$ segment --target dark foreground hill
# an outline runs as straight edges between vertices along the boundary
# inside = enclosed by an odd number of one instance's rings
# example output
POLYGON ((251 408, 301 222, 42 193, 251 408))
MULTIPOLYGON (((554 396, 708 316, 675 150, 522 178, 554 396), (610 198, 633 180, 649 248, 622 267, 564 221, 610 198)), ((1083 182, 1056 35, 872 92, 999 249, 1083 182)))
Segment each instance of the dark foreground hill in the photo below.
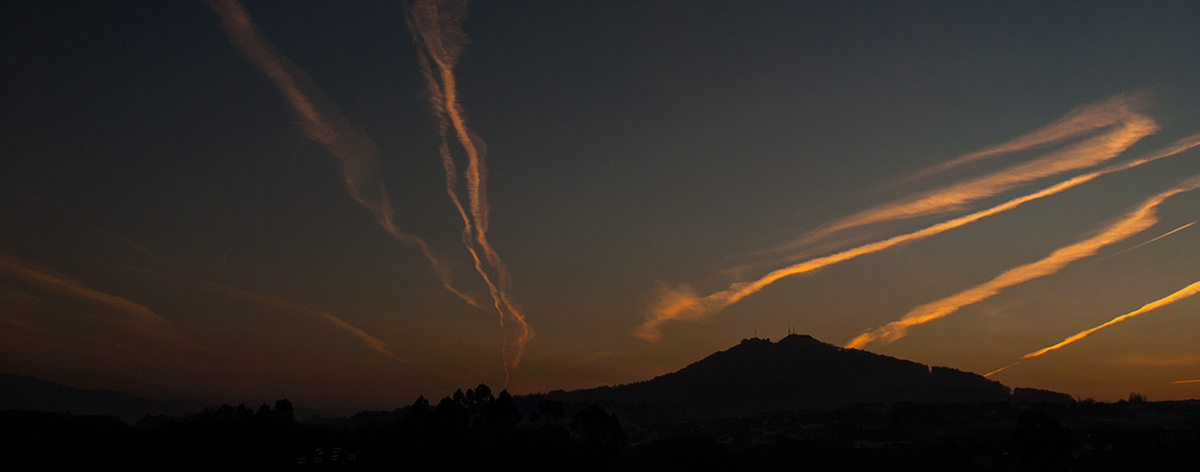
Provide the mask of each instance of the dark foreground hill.
MULTIPOLYGON (((854 349, 845 349, 824 343, 805 335, 790 335, 777 342, 756 338, 743 340, 739 345, 713 354, 678 371, 633 384, 547 394, 546 398, 570 404, 592 403, 611 406, 626 411, 633 417, 669 419, 732 417, 772 411, 805 410, 823 410, 848 407, 861 403, 955 403, 1005 401, 1014 398, 1010 388, 976 374, 945 367, 935 367, 854 349)), ((1040 400, 1072 400, 1067 395, 1018 389, 1018 396, 1041 395, 1040 400)))
POLYGON ((0 410, 12 409, 67 412, 85 415, 99 415, 116 416, 126 422, 133 423, 146 414, 157 415, 178 415, 192 411, 198 411, 205 407, 203 403, 196 401, 164 401, 148 399, 117 391, 98 389, 80 389, 66 386, 32 377, 7 374, 0 374, 0 410))

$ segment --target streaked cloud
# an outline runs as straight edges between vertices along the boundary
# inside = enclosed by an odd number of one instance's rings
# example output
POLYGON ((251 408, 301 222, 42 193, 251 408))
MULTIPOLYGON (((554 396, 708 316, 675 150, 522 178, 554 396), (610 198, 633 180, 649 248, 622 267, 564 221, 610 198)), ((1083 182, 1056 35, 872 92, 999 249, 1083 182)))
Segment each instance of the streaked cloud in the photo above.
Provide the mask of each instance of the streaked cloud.
POLYGON ((125 315, 123 319, 115 321, 131 324, 137 328, 161 328, 167 324, 167 320, 149 308, 125 298, 91 288, 78 281, 49 269, 24 262, 14 257, 0 253, 0 271, 16 277, 41 288, 62 295, 84 300, 111 308, 125 315))
POLYGON ((1158 131, 1159 127, 1153 118, 1137 110, 1144 107, 1145 98, 1136 94, 1121 94, 1096 104, 1077 108, 1059 120, 1043 128, 1000 145, 965 155, 923 172, 931 173, 989 157, 1032 149, 1077 136, 1094 129, 1105 128, 1101 133, 1035 159, 982 176, 968 179, 939 188, 919 193, 846 216, 806 234, 795 240, 776 247, 771 252, 789 251, 807 246, 840 231, 878 223, 958 211, 979 200, 995 196, 1036 180, 1099 165, 1118 156, 1139 140, 1158 131))
POLYGON ((1151 227, 1158 222, 1157 209, 1159 205, 1172 196, 1200 187, 1200 175, 1187 180, 1173 188, 1153 196, 1093 236, 1059 249, 1043 259, 1009 269, 989 281, 947 297, 926 304, 913 309, 898 320, 858 336, 845 345, 849 348, 860 348, 875 341, 892 342, 905 336, 909 328, 948 316, 962 308, 996 295, 1006 288, 1056 273, 1073 262, 1095 254, 1103 247, 1122 241, 1151 227))
POLYGON ((622 351, 599 351, 570 362, 570 364, 575 366, 582 365, 613 357, 622 353, 622 351))
POLYGON ((1007 154, 1041 148, 1119 123, 1145 119, 1138 110, 1148 106, 1149 99, 1146 93, 1123 93, 1098 102, 1077 107, 1058 120, 1044 127, 995 146, 972 152, 922 170, 903 180, 909 181, 919 179, 976 161, 1007 154))
POLYGON ((406 363, 411 362, 395 355, 385 343, 355 326, 337 317, 326 313, 322 313, 292 301, 277 297, 263 295, 205 280, 196 281, 177 279, 184 282, 191 283, 228 296, 236 297, 262 304, 309 316, 329 323, 341 330, 346 332, 358 338, 370 348, 392 359, 406 363))
POLYGON ((755 281, 734 283, 724 290, 702 296, 689 284, 672 285, 660 281, 657 290, 657 301, 648 311, 646 321, 634 330, 634 335, 648 341, 657 341, 661 335, 661 324, 674 320, 697 320, 712 315, 779 280, 790 276, 809 273, 845 261, 930 237, 1018 207, 1025 203, 1057 194, 1105 175, 1133 168, 1163 158, 1175 155, 1200 145, 1200 134, 1193 134, 1146 155, 1074 177, 1026 195, 1012 199, 995 206, 936 224, 923 229, 825 256, 815 258, 773 271, 755 281))

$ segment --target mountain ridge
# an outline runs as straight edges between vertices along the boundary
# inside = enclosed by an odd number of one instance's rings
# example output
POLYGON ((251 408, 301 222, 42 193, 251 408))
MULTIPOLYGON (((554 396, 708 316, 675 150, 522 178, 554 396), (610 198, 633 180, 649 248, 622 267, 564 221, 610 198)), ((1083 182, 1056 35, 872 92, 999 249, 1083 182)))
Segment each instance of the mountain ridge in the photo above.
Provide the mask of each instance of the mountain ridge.
MULTIPOLYGON (((805 410, 827 410, 848 407, 861 403, 955 403, 999 401, 1072 402, 1071 396, 1051 391, 1021 388, 1014 389, 972 373, 947 367, 931 366, 879 354, 827 344, 807 335, 792 334, 776 342, 756 337, 745 339, 731 348, 715 352, 676 371, 635 383, 517 396, 522 411, 533 411, 537 401, 544 399, 580 407, 591 403, 614 409, 630 420, 673 420, 744 416, 767 412, 805 410)), ((157 401, 114 390, 74 388, 28 376, 0 373, 0 408, 69 412, 76 414, 117 416, 132 425, 145 415, 178 415, 202 410, 209 405, 193 400, 157 401)))
POLYGON ((193 400, 157 400, 145 398, 121 391, 102 389, 82 389, 68 386, 30 376, 0 373, 0 409, 14 409, 67 412, 84 415, 94 415, 117 416, 127 423, 134 423, 145 415, 178 415, 188 412, 198 411, 206 407, 205 403, 193 400))
POLYGON ((745 415, 771 411, 837 409, 864 403, 939 403, 980 402, 1037 399, 1053 401, 1071 401, 1070 396, 1053 392, 1011 388, 976 374, 942 366, 932 366, 860 350, 844 348, 824 343, 808 335, 793 334, 773 343, 769 339, 749 338, 728 349, 714 353, 679 370, 636 383, 570 391, 556 391, 545 395, 547 399, 576 404, 595 403, 645 413, 650 416, 682 419, 745 415))

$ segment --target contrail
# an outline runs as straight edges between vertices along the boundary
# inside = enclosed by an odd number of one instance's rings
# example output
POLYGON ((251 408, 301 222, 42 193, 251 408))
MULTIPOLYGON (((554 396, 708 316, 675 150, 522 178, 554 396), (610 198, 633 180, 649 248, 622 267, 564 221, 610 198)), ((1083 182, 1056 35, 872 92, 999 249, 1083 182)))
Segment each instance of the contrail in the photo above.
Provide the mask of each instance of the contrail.
POLYGON ((167 320, 147 307, 127 299, 90 288, 75 280, 47 269, 27 264, 11 256, 0 253, 0 271, 16 276, 45 289, 61 294, 84 299, 107 306, 130 316, 136 328, 160 328, 167 325, 167 320))
POLYGON ((1092 167, 1116 157, 1139 140, 1158 131, 1159 127, 1152 118, 1135 110, 1142 100, 1127 94, 1122 94, 1100 103, 1075 110, 1054 124, 1004 144, 960 157, 942 165, 951 167, 990 156, 1020 151, 1068 138, 1097 127, 1111 127, 1108 131, 1025 163, 1015 165, 993 173, 913 195, 909 197, 852 214, 807 233, 798 239, 771 249, 765 252, 781 252, 809 245, 836 232, 877 223, 946 213, 962 209, 972 202, 991 197, 1038 179, 1092 167))
POLYGON ((347 193, 372 213, 377 223, 398 240, 415 245, 429 262, 436 276, 446 289, 473 306, 480 307, 479 303, 453 286, 449 268, 435 256, 424 240, 399 228, 394 220, 394 210, 382 178, 378 149, 362 129, 342 116, 336 106, 320 90, 308 74, 275 48, 252 21, 238 0, 202 0, 219 15, 227 38, 247 59, 274 83, 292 107, 306 136, 326 149, 338 161, 347 193))
POLYGON ((798 263, 769 273, 756 281, 735 283, 725 290, 700 297, 690 285, 680 284, 673 287, 660 282, 659 289, 659 302, 649 311, 647 321, 635 329, 634 335, 649 341, 656 341, 661 337, 660 324, 670 320, 696 320, 713 314, 783 278, 794 275, 808 273, 844 261, 929 237, 1017 207, 1027 202, 1053 195, 1095 179, 1103 175, 1129 169, 1159 159, 1177 154, 1200 145, 1200 134, 1195 134, 1177 141, 1160 150, 1138 158, 1074 177, 1033 193, 1013 199, 990 208, 942 222, 920 230, 833 254, 798 263))
POLYGON ((325 313, 321 313, 291 301, 271 296, 263 295, 205 280, 191 281, 191 280, 176 279, 188 283, 194 283, 217 292, 250 300, 263 304, 299 313, 303 313, 328 322, 334 326, 360 339, 370 348, 392 359, 403 362, 412 363, 399 357, 389 350, 386 343, 372 336, 361 329, 348 323, 337 317, 325 313))
POLYGON ((1194 380, 1188 380, 1176 381, 1170 382, 1173 384, 1183 384, 1196 383, 1200 383, 1200 379, 1196 379, 1194 380))
MULTIPOLYGON (((1094 332, 1125 320, 1187 298, 1200 292, 1200 280, 1174 293, 1145 305, 1136 310, 1117 317, 1103 324, 1078 333, 1069 337, 1058 343, 1024 355, 1021 360, 1029 359, 1040 356, 1048 352, 1064 347, 1089 335, 1094 332)), ((995 374, 1018 364, 1020 360, 1009 365, 988 373, 985 377, 995 374)), ((1181 381, 1176 383, 1185 383, 1197 381, 1181 381)))
POLYGON ((917 307, 905 314, 901 319, 856 337, 844 347, 851 348, 860 348, 874 341, 892 342, 905 336, 908 328, 947 316, 964 307, 994 296, 1004 289, 1024 282, 1056 273, 1074 261, 1093 255, 1105 246, 1122 241, 1151 227, 1158 222, 1157 207, 1169 197, 1200 187, 1200 176, 1196 176, 1171 189, 1153 196, 1096 235, 1057 250, 1043 259, 1007 270, 989 281, 951 296, 917 307))
POLYGON ((424 75, 433 107, 438 117, 438 130, 443 140, 439 150, 446 173, 447 192, 464 220, 463 243, 474 259, 476 269, 488 286, 501 322, 507 317, 518 324, 518 334, 513 343, 515 351, 511 361, 505 359, 506 377, 509 368, 518 366, 526 344, 534 334, 511 296, 511 276, 506 264, 487 239, 489 208, 486 195, 486 168, 484 164, 485 150, 483 140, 470 131, 457 96, 456 80, 453 71, 468 39, 460 24, 466 12, 466 2, 461 0, 419 0, 406 9, 406 22, 418 50, 419 64, 424 75), (457 194, 457 168, 450 153, 449 132, 451 128, 467 157, 467 164, 464 174, 470 210, 470 217, 457 194), (495 284, 482 265, 476 246, 483 254, 489 266, 496 271, 497 280, 495 284))
POLYGON ((1111 258, 1139 248, 1157 241, 1189 227, 1197 223, 1198 222, 1194 221, 1174 229, 1152 239, 1134 246, 1102 258, 1096 259, 1097 262, 1103 260, 1111 258))

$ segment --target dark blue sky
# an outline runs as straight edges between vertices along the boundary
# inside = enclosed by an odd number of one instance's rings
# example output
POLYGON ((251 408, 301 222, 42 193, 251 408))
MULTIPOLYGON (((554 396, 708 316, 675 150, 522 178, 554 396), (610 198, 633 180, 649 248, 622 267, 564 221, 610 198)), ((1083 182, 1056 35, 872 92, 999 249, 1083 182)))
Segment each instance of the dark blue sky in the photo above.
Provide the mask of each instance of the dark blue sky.
MULTIPOLYGON (((1200 171, 1196 149, 1123 171, 970 225, 776 283, 709 315, 665 321, 656 343, 632 335, 673 287, 688 283, 702 297, 794 263, 914 231, 1155 150, 1200 131, 1200 10, 1188 2, 500 2, 472 2, 462 26, 470 42, 453 72, 467 124, 485 143, 491 240, 512 271, 512 294, 536 334, 508 384, 519 393, 641 380, 675 369, 753 334, 781 337, 789 326, 836 345, 1102 231, 1138 205, 1200 171), (859 212, 1016 166, 1118 128, 1119 123, 911 181, 903 176, 1047 127, 1079 107, 1132 97, 1154 127, 1104 162, 1037 178, 946 211, 855 228, 783 254, 767 251, 859 212)), ((8 2, 0 19, 0 266, 0 370, 70 383, 173 396, 292 396, 331 408, 388 407, 455 386, 504 383, 502 350, 511 345, 514 327, 446 292, 418 250, 393 238, 347 192, 336 158, 309 137, 285 95, 227 37, 217 14, 202 2, 8 2), (133 304, 160 316, 161 325, 130 327, 133 304), (367 337, 382 343, 395 359, 370 346, 367 337)), ((244 7, 267 41, 312 79, 312 85, 379 149, 379 166, 400 228, 425 240, 471 296, 487 297, 460 239, 462 223, 445 190, 436 121, 401 2, 247 2, 244 7)), ((1099 260, 1196 220, 1200 197, 1185 191, 1162 202, 1152 227, 1105 245, 1092 255, 912 330, 897 342, 866 347, 887 354, 984 373, 1200 280, 1200 230, 1191 227, 1127 254, 1099 260)), ((1185 300, 1003 373, 1002 382, 1111 399, 1136 390, 1156 399, 1194 397, 1198 387, 1170 383, 1200 377, 1200 354, 1183 333, 1194 332, 1197 300, 1185 300)))

